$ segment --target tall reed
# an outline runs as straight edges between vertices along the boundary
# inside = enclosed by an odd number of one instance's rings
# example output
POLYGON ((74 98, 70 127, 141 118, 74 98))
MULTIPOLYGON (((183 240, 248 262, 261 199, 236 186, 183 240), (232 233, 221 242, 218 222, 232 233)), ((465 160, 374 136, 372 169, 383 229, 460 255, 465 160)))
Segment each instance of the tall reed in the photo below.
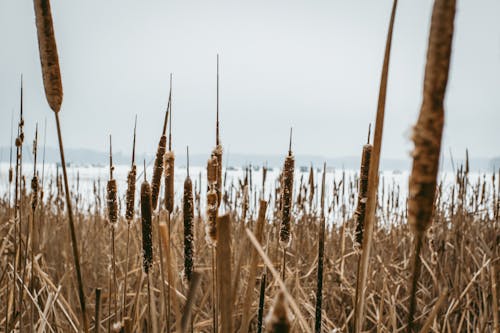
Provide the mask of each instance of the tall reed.
POLYGON ((84 332, 88 332, 89 328, 87 318, 84 286, 81 272, 79 254, 75 229, 66 167, 59 115, 63 97, 63 91, 56 43, 53 26, 50 2, 49 0, 34 0, 34 7, 37 30, 38 41, 43 80, 46 98, 50 107, 54 112, 58 137, 60 155, 64 181, 66 202, 68 214, 68 220, 72 244, 72 249, 77 279, 79 297, 82 314, 82 326, 84 332))
POLYGON ((366 212, 364 223, 364 231, 361 257, 359 258, 357 277, 355 300, 354 329, 354 333, 360 333, 363 327, 365 299, 366 283, 368 275, 368 270, 375 218, 375 213, 377 201, 376 194, 378 187, 378 179, 380 158, 383 130, 385 111, 389 65, 390 56, 394 23, 397 5, 398 0, 394 0, 393 3, 387 37, 382 70, 380 84, 376 118, 375 126, 373 150, 370 160, 367 197, 366 212))
POLYGON ((325 188, 326 166, 326 162, 323 167, 323 172, 321 190, 321 195, 320 226, 318 240, 318 255, 317 278, 316 302, 315 323, 315 333, 321 333, 322 303, 323 281, 324 252, 325 244, 325 188))
MULTIPOLYGON (((413 319, 416 306, 416 294, 421 262, 420 253, 425 232, 431 224, 435 198, 437 178, 441 148, 441 143, 444 120, 444 101, 448 77, 453 37, 455 10, 455 0, 436 0, 434 4, 428 43, 427 60, 424 80, 423 99, 419 117, 413 131, 413 139, 415 146, 413 153, 413 164, 409 182, 408 222, 414 235, 413 269, 408 317, 408 333, 415 330, 413 319)), ((468 173, 468 162, 465 169, 468 173)))

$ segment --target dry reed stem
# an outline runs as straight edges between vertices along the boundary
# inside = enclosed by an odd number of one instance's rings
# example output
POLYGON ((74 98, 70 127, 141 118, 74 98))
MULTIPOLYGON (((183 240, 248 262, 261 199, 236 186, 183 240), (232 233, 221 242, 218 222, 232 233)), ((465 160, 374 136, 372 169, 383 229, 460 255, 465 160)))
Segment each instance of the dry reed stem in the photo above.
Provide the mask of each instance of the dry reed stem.
POLYGON ((279 286, 281 290, 284 294, 291 308, 298 320, 300 325, 303 332, 312 333, 312 331, 308 325, 295 301, 288 291, 284 282, 281 278, 279 274, 274 267, 271 261, 263 250, 259 243, 256 239, 252 232, 248 229, 246 229, 247 236, 248 236, 252 244, 256 249, 258 253, 273 276, 276 282, 279 286))
POLYGON ((321 206, 320 227, 318 239, 318 255, 317 278, 317 283, 315 317, 315 333, 321 333, 322 303, 323 281, 324 250, 325 246, 325 211, 324 213, 325 205, 325 188, 326 166, 326 162, 323 168, 323 172, 321 190, 321 206))
MULTIPOLYGON (((246 290, 244 296, 244 301, 242 317, 241 326, 240 332, 245 333, 249 332, 250 318, 250 309, 253 302, 254 286, 254 282, 256 278, 257 274, 258 257, 257 252, 253 247, 250 253, 250 258, 249 275, 246 290)), ((256 223, 254 227, 254 233, 256 238, 259 243, 263 243, 262 242, 264 227, 266 220, 267 201, 264 200, 260 200, 259 207, 258 218, 256 223)))
POLYGON ((202 276, 200 272, 194 271, 193 270, 191 279, 189 285, 186 303, 184 309, 181 321, 181 333, 187 333, 190 325, 192 325, 191 320, 191 314, 194 307, 194 303, 196 296, 197 291, 201 283, 202 276))
POLYGON ((435 304, 434 305, 433 309, 429 315, 428 315, 426 320, 420 331, 420 333, 427 333, 430 329, 440 309, 446 300, 448 296, 448 289, 444 288, 435 304))
POLYGON ((375 127, 373 151, 370 162, 368 184, 367 205, 366 209, 368 214, 365 216, 364 229, 363 250, 359 261, 355 300, 354 333, 360 333, 362 329, 364 317, 365 295, 366 282, 368 275, 368 268, 375 220, 376 200, 376 194, 378 186, 378 179, 380 156, 382 140, 388 77, 389 63, 393 29, 397 5, 397 0, 394 0, 391 13, 383 64, 379 94, 375 127))
POLYGON ((265 320, 266 324, 266 330, 271 333, 289 333, 291 329, 290 316, 288 306, 287 306, 284 293, 281 290, 276 297, 273 305, 268 315, 265 320))
POLYGON ((221 318, 220 327, 222 333, 233 333, 233 307, 231 285, 232 287, 231 258, 231 220, 228 213, 217 218, 217 239, 218 241, 216 249, 217 276, 220 313, 221 318))

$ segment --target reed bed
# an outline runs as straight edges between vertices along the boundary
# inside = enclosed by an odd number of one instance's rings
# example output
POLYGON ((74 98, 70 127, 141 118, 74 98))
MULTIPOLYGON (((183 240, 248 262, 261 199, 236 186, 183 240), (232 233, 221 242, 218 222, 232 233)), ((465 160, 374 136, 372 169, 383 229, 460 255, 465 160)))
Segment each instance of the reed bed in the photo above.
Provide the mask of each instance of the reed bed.
POLYGON ((46 99, 55 116, 63 171, 44 182, 44 163, 40 183, 37 162, 38 130, 35 134, 34 165, 30 188, 23 173, 23 89, 17 134, 15 168, 9 167, 8 192, 0 194, 0 332, 98 332, 106 330, 110 332, 308 332, 499 332, 498 289, 500 266, 500 170, 471 179, 468 150, 464 165, 457 167, 454 182, 444 184, 438 177, 444 98, 451 47, 455 0, 436 0, 431 28, 422 109, 414 134, 414 160, 407 198, 401 194, 398 183, 387 186, 379 170, 391 44, 397 1, 393 5, 386 42, 373 144, 363 146, 360 171, 351 177, 343 171, 340 180, 326 181, 327 168, 324 164, 321 181, 316 181, 313 165, 305 176, 295 169, 295 159, 290 146, 274 188, 265 190, 268 167, 262 167, 262 184, 254 184, 251 167, 238 179, 226 184, 219 129, 219 59, 217 55, 217 99, 216 144, 206 164, 207 188, 202 189, 201 174, 193 186, 188 169, 183 188, 174 188, 175 157, 172 148, 172 88, 149 183, 145 171, 138 180, 135 159, 135 127, 130 170, 124 183, 114 177, 111 144, 109 178, 105 187, 97 178, 87 206, 82 200, 78 173, 75 186, 69 187, 59 116, 62 102, 62 86, 49 0, 35 0, 35 14, 46 99), (118 192, 121 187, 128 188, 122 198, 118 192), (166 184, 162 201, 162 178, 166 184), (182 200, 176 200, 176 191, 182 194, 182 200), (138 201, 136 185, 141 182, 138 201), (107 237, 106 228, 110 228, 111 240, 107 237), (167 254, 165 268, 162 253, 167 254), (167 151, 167 122, 169 126, 167 151))

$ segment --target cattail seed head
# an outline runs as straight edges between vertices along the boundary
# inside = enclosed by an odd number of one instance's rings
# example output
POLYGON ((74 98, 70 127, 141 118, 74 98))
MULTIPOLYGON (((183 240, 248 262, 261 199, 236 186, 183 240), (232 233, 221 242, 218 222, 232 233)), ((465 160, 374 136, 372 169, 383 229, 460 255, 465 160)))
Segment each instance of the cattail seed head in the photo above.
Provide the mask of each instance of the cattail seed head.
POLYGON ((184 231, 184 277, 187 282, 191 281, 191 278, 193 270, 193 259, 194 249, 193 242, 194 244, 193 225, 194 211, 192 182, 189 176, 185 180, 184 184, 183 207, 184 231))
POLYGON ((293 193, 294 171, 294 158, 292 154, 290 154, 286 157, 283 171, 282 190, 281 198, 282 202, 280 236, 280 245, 284 248, 289 247, 291 240, 291 224, 290 226, 291 218, 292 199, 293 193))
POLYGON ((163 134, 159 142, 155 159, 154 166, 152 182, 152 207, 154 211, 157 208, 160 188, 161 184, 161 179, 163 172, 164 167, 163 162, 163 156, 165 155, 167 138, 163 134))
POLYGON ((34 211, 36 208, 38 204, 38 199, 39 185, 38 178, 36 175, 32 178, 31 183, 31 192, 32 190, 31 197, 31 202, 32 210, 34 211))
POLYGON ((134 164, 129 172, 127 176, 127 181, 126 204, 126 212, 125 217, 128 222, 132 221, 134 217, 134 205, 135 201, 136 175, 136 165, 134 164))
POLYGON ((423 99, 419 117, 413 132, 413 139, 415 146, 413 153, 413 164, 409 182, 408 222, 412 230, 417 233, 423 233, 430 224, 433 210, 441 146, 442 133, 444 122, 444 99, 448 77, 454 25, 455 5, 455 0, 437 0, 434 5, 431 22, 424 82, 423 99))
POLYGON ((110 179, 107 184, 107 200, 108 218, 109 222, 113 225, 118 221, 118 211, 117 188, 117 183, 115 179, 110 179))
POLYGON ((168 212, 173 212, 174 204, 174 168, 175 156, 173 151, 167 151, 164 155, 164 164, 165 172, 164 170, 165 178, 165 207, 168 212))
POLYGON ((284 293, 280 291, 277 296, 273 305, 268 315, 265 320, 267 332, 274 333, 286 333, 290 332, 291 327, 289 310, 286 302, 284 293))
POLYGON ((219 207, 222 199, 222 161, 223 149, 222 147, 219 143, 212 152, 212 156, 216 156, 215 157, 217 161, 216 178, 216 192, 218 197, 217 202, 217 207, 219 207))
POLYGON ((212 246, 216 246, 217 242, 217 235, 216 231, 217 231, 216 225, 217 215, 217 194, 214 189, 210 189, 207 193, 207 208, 206 219, 207 217, 206 226, 206 240, 208 244, 212 246))
POLYGON ((11 166, 9 169, 9 173, 8 175, 9 179, 9 183, 12 183, 13 181, 13 169, 11 166))
POLYGON ((42 70, 45 93, 48 103, 54 112, 59 112, 62 103, 63 93, 57 49, 54 33, 50 2, 49 0, 34 0, 34 5, 36 22, 38 39, 39 51, 42 70))
POLYGON ((207 178, 208 186, 215 185, 217 181, 217 177, 218 163, 217 159, 213 154, 212 157, 208 160, 207 165, 207 178))
POLYGON ((364 225, 364 220, 365 218, 368 186, 369 168, 371 155, 373 147, 370 143, 363 146, 362 155, 358 188, 358 199, 357 206, 356 210, 354 214, 354 218, 356 226, 355 240, 357 244, 361 245, 362 244, 364 225))
POLYGON ((141 220, 142 234, 143 256, 143 269, 146 274, 148 274, 150 269, 152 266, 153 259, 152 236, 152 211, 151 188, 148 182, 144 181, 141 186, 141 220))

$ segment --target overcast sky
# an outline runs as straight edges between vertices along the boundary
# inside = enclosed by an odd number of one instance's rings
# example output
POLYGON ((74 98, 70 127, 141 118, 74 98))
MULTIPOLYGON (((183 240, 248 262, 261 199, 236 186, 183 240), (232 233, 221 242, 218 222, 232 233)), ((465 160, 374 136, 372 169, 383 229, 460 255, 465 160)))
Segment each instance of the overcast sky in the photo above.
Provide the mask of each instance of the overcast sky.
MULTIPOLYGON (((184 150, 187 144, 194 153, 209 153, 215 142, 216 54, 221 56, 220 110, 222 142, 226 150, 235 153, 286 154, 289 128, 294 127, 294 151, 298 154, 317 154, 327 156, 359 155, 366 138, 368 123, 374 121, 384 47, 392 0, 294 1, 212 1, 164 0, 160 1, 98 0, 51 1, 64 90, 61 117, 65 146, 75 148, 107 149, 107 134, 113 133, 114 150, 130 151, 134 115, 138 113, 138 151, 154 153, 160 135, 169 86, 169 73, 173 72, 173 150, 184 150)), ((467 146, 474 158, 500 156, 500 0, 458 0, 450 79, 448 83, 444 145, 460 156, 467 146)), ((48 122, 47 145, 57 145, 53 116, 44 96, 36 36, 33 3, 28 0, 0 0, 0 145, 9 145, 11 111, 18 112, 20 72, 24 74, 25 92, 26 136, 31 143, 35 122, 48 122)), ((391 59, 382 157, 406 158, 412 147, 408 134, 419 112, 432 0, 400 0, 396 18, 391 59)))

